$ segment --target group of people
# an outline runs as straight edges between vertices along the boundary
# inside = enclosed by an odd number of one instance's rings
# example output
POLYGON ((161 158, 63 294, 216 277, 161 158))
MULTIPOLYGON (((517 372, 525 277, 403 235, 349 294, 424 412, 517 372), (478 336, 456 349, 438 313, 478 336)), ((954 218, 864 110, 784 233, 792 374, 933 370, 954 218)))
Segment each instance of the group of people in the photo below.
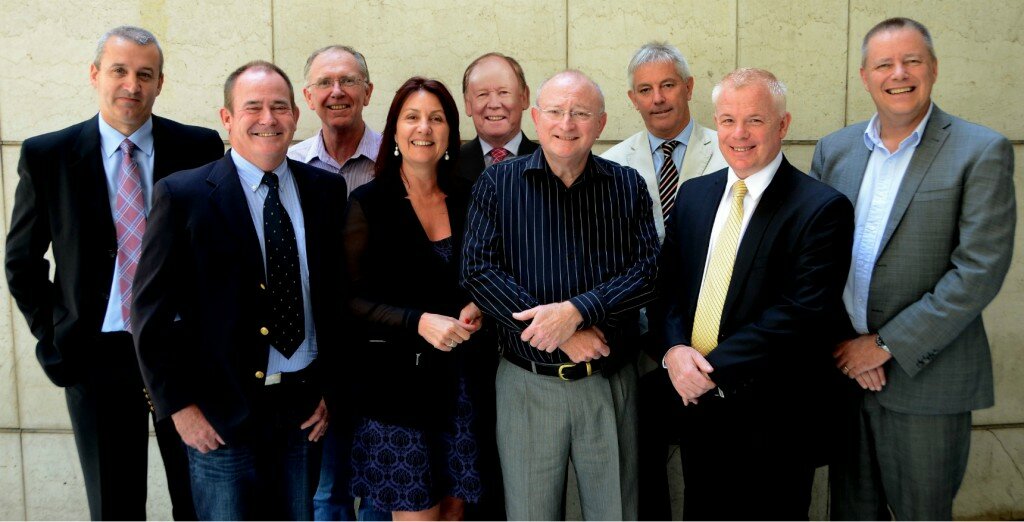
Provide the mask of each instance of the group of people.
POLYGON ((152 414, 176 519, 352 520, 357 497, 360 520, 562 519, 569 463, 575 469, 584 519, 669 519, 666 459, 670 443, 681 448, 685 519, 807 519, 814 467, 829 464, 833 519, 948 519, 967 464, 972 410, 993 405, 992 367, 981 312, 997 293, 1010 264, 1015 224, 1012 147, 999 133, 946 114, 930 100, 938 63, 929 30, 914 20, 893 17, 874 26, 863 39, 861 76, 877 114, 819 140, 809 176, 790 165, 781 149, 791 121, 784 84, 766 69, 741 68, 727 74, 712 90, 714 131, 695 122, 688 108, 696 82, 680 50, 663 42, 643 45, 628 64, 628 94, 646 128, 597 157, 591 152, 607 121, 603 90, 580 70, 564 70, 541 83, 532 106, 524 70, 514 58, 488 52, 465 68, 462 105, 478 136, 462 144, 458 102, 442 82, 413 76, 395 92, 382 134, 368 127, 361 114, 374 91, 364 55, 339 44, 313 51, 304 67, 302 98, 323 124, 315 136, 293 143, 299 109, 289 75, 271 62, 250 61, 227 76, 220 118, 231 146, 226 155, 217 132, 180 124, 151 114, 163 82, 163 51, 150 31, 123 25, 101 37, 89 75, 99 99, 99 114, 85 122, 24 141, 5 259, 10 290, 38 340, 37 357, 52 382, 64 386, 93 519, 145 519, 148 425, 152 414), (538 144, 520 130, 527 110, 536 128, 538 144), (56 270, 52 280, 45 254, 51 246, 56 270))

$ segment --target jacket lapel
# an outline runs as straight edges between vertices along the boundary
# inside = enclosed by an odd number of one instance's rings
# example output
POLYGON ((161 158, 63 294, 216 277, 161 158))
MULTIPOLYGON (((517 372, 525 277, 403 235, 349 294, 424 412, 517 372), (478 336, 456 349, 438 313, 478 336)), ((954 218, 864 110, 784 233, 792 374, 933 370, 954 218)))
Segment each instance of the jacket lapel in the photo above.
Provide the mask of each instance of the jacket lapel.
POLYGON ((96 226, 81 226, 81 230, 97 231, 97 237, 106 243, 116 245, 116 233, 109 201, 107 179, 103 163, 97 115, 85 123, 72 150, 71 162, 69 166, 70 182, 78 186, 79 201, 81 205, 81 216, 88 220, 93 220, 96 226))
POLYGON ((211 184, 210 203, 222 214, 228 229, 237 240, 242 251, 239 258, 246 263, 246 267, 260 274, 260 280, 266 280, 262 252, 246 199, 237 172, 230 154, 226 154, 213 168, 207 178, 207 183, 211 184))
MULTIPOLYGON (((687 225, 682 226, 684 230, 689 230, 693 235, 693 242, 681 242, 678 247, 683 250, 679 255, 690 256, 694 263, 695 270, 690 270, 688 287, 694 289, 691 296, 690 310, 695 310, 699 292, 704 273, 699 267, 703 267, 707 258, 712 229, 719 204, 725 189, 727 170, 723 170, 710 175, 714 178, 706 194, 697 202, 692 205, 700 207, 691 212, 687 212, 695 218, 687 225)), ((681 207, 678 203, 674 209, 675 219, 679 220, 682 214, 681 207)))
POLYGON ((834 181, 833 186, 842 193, 856 206, 861 186, 867 165, 872 152, 864 144, 863 139, 864 133, 860 132, 855 135, 850 143, 845 144, 849 152, 836 168, 837 175, 825 175, 825 173, 818 173, 822 180, 830 179, 834 181))
POLYGON ((685 154, 681 168, 680 186, 685 181, 695 177, 702 173, 709 163, 713 152, 713 146, 707 130, 700 126, 694 123, 693 131, 685 154))

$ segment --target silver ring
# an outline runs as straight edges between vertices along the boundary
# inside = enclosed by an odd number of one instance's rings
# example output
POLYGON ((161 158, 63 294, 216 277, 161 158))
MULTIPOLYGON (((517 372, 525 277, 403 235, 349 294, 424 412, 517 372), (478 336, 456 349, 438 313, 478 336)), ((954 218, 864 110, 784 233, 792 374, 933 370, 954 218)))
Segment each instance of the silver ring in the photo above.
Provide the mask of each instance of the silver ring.
POLYGON ((842 367, 842 371, 844 374, 848 374, 850 370, 848 367, 848 366, 845 365, 842 367))
POLYGON ((448 347, 451 348, 455 347, 456 345, 457 344, 453 341, 448 341, 447 344, 448 347))

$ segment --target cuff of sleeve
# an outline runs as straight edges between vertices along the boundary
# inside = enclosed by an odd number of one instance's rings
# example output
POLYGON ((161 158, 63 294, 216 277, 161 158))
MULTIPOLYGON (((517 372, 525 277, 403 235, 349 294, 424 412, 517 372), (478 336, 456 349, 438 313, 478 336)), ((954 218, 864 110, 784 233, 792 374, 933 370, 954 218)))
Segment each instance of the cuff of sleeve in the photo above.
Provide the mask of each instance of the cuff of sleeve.
POLYGON ((570 299, 570 303, 574 305, 582 316, 582 322, 578 328, 583 329, 600 323, 604 320, 605 314, 605 310, 603 305, 594 292, 586 292, 570 299))
POLYGON ((414 333, 418 333, 418 324, 424 312, 416 309, 410 309, 405 312, 403 320, 404 327, 414 333))

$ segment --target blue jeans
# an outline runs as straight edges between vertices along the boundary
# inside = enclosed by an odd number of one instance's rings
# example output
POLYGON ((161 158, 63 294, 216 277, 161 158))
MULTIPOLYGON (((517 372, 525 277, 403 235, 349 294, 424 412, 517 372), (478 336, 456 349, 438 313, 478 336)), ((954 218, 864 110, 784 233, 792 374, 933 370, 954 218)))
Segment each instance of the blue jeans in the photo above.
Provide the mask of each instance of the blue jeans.
MULTIPOLYGON (((349 495, 351 435, 351 426, 338 423, 330 424, 322 442, 322 461, 319 479, 319 485, 313 499, 315 521, 356 521, 354 510, 354 498, 349 495)), ((390 512, 376 510, 368 499, 363 499, 360 503, 357 520, 366 521, 390 521, 392 517, 390 512)))

